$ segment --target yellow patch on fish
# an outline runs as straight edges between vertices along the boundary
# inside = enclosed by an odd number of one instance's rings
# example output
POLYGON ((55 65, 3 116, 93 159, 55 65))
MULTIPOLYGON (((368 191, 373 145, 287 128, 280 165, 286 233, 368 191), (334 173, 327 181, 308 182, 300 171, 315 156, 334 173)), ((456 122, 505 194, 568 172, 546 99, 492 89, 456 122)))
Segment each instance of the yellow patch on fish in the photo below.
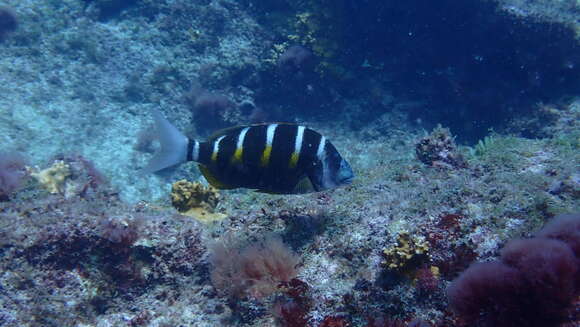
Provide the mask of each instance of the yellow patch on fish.
POLYGON ((296 168, 299 158, 300 154, 296 152, 293 152, 290 159, 289 164, 289 168, 293 169, 296 168))
POLYGON ((266 146, 262 154, 261 159, 261 166, 265 167, 268 166, 270 160, 272 148, 272 146, 266 146))
POLYGON ((234 163, 238 163, 242 162, 243 151, 243 147, 239 147, 241 148, 237 148, 234 154, 231 159, 231 162, 234 163))

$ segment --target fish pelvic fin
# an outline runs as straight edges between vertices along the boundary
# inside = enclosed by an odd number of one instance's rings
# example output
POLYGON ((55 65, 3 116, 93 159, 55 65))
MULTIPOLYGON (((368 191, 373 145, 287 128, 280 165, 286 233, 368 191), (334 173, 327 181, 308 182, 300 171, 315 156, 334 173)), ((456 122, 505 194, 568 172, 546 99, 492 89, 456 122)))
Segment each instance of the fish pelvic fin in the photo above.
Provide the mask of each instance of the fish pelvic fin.
POLYGON ((146 167, 141 170, 141 173, 147 174, 159 171, 163 169, 171 167, 187 161, 189 140, 168 121, 159 110, 154 109, 152 112, 154 118, 157 136, 160 143, 160 149, 152 158, 146 167))

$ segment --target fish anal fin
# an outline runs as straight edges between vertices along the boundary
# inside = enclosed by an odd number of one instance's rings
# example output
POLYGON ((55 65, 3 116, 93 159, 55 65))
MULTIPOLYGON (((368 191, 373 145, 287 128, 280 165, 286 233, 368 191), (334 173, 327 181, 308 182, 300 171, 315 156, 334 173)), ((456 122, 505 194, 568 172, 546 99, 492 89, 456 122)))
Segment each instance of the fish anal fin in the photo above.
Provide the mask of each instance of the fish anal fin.
POLYGON ((218 189, 231 189, 236 188, 231 186, 230 186, 222 182, 216 177, 211 172, 205 165, 199 164, 199 168, 201 172, 208 182, 209 184, 218 189))
POLYGON ((276 191, 264 189, 259 189, 255 190, 256 192, 263 193, 278 195, 289 194, 300 194, 309 193, 315 191, 315 189, 309 177, 305 175, 304 177, 300 178, 298 183, 296 185, 292 190, 284 191, 276 191))
POLYGON ((315 191, 315 188, 312 183, 309 177, 307 176, 303 176, 299 181, 294 188, 293 193, 296 194, 300 194, 309 193, 315 191))

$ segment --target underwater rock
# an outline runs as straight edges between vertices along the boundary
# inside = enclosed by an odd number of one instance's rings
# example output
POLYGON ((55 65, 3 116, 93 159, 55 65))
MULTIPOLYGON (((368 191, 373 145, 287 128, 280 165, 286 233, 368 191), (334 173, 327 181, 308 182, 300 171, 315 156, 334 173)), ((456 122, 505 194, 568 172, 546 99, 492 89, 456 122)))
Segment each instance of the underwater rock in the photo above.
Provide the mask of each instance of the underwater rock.
POLYGON ((185 180, 181 180, 174 183, 172 186, 171 198, 172 204, 179 212, 185 215, 190 216, 204 223, 209 223, 220 220, 226 217, 227 215, 215 211, 220 199, 219 191, 211 186, 205 186, 198 182, 189 182, 185 180))
POLYGON ((433 167, 451 168, 465 168, 467 164, 463 156, 459 153, 453 137, 450 132, 449 129, 438 126, 428 136, 421 139, 416 145, 416 154, 418 159, 422 162, 433 167))

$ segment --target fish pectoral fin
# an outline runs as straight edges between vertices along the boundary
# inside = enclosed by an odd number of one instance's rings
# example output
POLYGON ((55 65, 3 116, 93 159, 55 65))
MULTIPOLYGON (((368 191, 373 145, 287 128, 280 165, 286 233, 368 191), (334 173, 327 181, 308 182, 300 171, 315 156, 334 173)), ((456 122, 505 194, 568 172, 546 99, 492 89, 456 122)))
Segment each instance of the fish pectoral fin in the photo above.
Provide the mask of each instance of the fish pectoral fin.
POLYGON ((198 164, 199 168, 202 174, 206 179, 210 185, 218 189, 231 189, 236 188, 222 182, 213 174, 211 172, 208 167, 204 166, 206 165, 198 164))
POLYGON ((298 182, 294 188, 293 193, 295 194, 299 194, 308 193, 316 191, 309 177, 305 175, 298 182))

